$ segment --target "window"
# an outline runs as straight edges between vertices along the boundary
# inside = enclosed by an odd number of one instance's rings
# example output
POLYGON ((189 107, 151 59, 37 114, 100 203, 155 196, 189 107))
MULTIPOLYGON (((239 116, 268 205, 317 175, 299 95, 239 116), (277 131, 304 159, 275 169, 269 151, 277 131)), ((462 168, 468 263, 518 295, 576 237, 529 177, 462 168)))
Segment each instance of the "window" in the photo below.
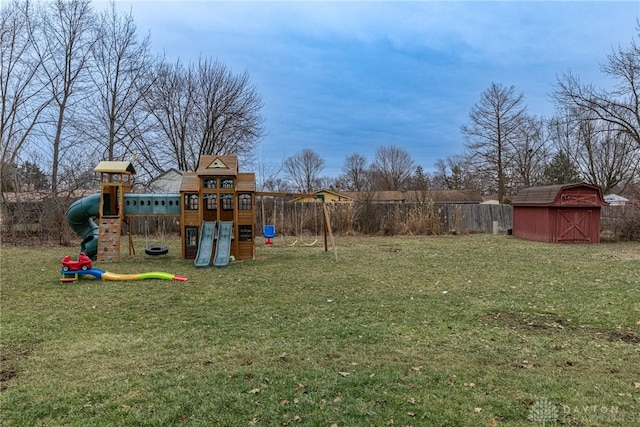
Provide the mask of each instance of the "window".
POLYGON ((239 241, 242 242, 249 242, 253 241, 253 229, 252 225, 239 225, 238 229, 239 235, 239 241))
POLYGON ((185 198, 184 202, 185 210, 198 210, 198 194, 185 194, 185 198))
POLYGON ((221 199, 222 209, 225 210, 233 210, 234 208, 233 204, 234 198, 233 194, 221 194, 221 199))
POLYGON ((193 247, 197 246, 198 234, 198 227, 185 227, 185 245, 188 247, 193 247))
POLYGON ((226 189, 233 189, 234 187, 233 179, 231 178, 225 178, 221 180, 221 188, 226 189))
POLYGON ((206 203, 206 209, 211 211, 217 209, 217 195, 215 194, 205 194, 204 196, 206 203))
POLYGON ((252 208, 252 198, 250 194, 241 194, 238 196, 238 200, 239 210, 251 210, 252 208))
POLYGON ((217 187, 217 179, 215 178, 203 178, 203 188, 212 189, 218 188, 217 187))

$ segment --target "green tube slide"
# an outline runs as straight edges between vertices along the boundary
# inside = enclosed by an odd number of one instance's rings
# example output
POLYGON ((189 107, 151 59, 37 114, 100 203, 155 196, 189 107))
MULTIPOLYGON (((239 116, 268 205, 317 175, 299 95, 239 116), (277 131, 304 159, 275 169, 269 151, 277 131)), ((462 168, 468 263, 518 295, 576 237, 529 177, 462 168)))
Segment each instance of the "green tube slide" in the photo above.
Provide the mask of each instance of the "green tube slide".
POLYGON ((94 222, 93 218, 99 216, 100 193, 97 193, 81 199, 76 200, 68 209, 66 213, 66 219, 68 224, 73 231, 83 239, 81 246, 81 252, 83 252, 88 256, 93 259, 97 256, 97 252, 99 231, 99 226, 94 222))

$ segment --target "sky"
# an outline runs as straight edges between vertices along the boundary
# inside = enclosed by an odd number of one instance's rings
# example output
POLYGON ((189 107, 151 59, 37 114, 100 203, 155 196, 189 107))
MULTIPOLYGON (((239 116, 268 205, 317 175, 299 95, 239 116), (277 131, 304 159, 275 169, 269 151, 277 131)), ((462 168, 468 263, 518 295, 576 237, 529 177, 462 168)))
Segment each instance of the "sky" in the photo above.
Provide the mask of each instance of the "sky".
POLYGON ((549 96, 559 76, 570 71, 584 81, 606 87, 612 83, 599 69, 613 49, 628 47, 637 32, 640 1, 532 1, 444 1, 250 1, 183 1, 117 0, 118 7, 132 12, 141 35, 150 33, 153 52, 166 54, 167 60, 197 61, 199 57, 216 59, 238 75, 246 71, 262 99, 266 133, 257 150, 257 161, 265 167, 276 167, 286 158, 309 148, 326 160, 321 176, 338 177, 348 155, 357 153, 373 161, 376 148, 391 145, 405 149, 424 170, 432 173, 436 160, 463 153, 465 141, 459 127, 469 123, 469 112, 492 83, 514 86, 516 94, 523 94, 529 114, 550 117, 555 112, 549 96))

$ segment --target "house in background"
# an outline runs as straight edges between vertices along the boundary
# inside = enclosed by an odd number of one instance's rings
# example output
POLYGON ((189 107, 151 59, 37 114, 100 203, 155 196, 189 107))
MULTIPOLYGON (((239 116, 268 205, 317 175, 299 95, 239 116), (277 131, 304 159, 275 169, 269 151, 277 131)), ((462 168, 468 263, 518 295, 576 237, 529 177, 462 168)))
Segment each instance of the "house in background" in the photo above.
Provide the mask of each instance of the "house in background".
POLYGON ((354 199, 344 193, 340 193, 332 190, 323 189, 309 194, 300 195, 294 198, 293 201, 301 202, 330 203, 352 203, 354 199))
POLYGON ((148 186, 150 192, 155 193, 179 193, 183 175, 184 173, 174 168, 172 168, 158 176, 154 178, 150 181, 148 186))
POLYGON ((615 194, 609 194, 604 196, 604 201, 607 203, 611 206, 625 206, 629 201, 630 200, 626 198, 615 194))
POLYGON ((407 191, 384 191, 362 192, 342 192, 338 194, 360 201, 370 201, 374 203, 421 203, 432 202, 438 204, 480 204, 483 200, 480 192, 473 190, 409 190, 407 191))

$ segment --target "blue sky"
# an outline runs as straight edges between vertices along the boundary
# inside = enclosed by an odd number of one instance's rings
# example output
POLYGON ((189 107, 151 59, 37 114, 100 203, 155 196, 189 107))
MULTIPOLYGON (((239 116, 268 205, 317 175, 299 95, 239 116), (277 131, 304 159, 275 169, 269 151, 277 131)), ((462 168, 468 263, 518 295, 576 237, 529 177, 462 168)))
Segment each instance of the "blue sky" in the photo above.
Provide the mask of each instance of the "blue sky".
POLYGON ((371 161, 378 146, 393 145, 406 149, 417 164, 432 172, 436 160, 464 152, 464 140, 459 127, 468 122, 469 111, 492 82, 515 86, 516 92, 524 94, 529 113, 548 117, 554 113, 549 95, 557 76, 570 70, 586 82, 609 85, 599 69, 613 48, 630 45, 640 13, 640 1, 612 2, 546 2, 412 1, 406 2, 302 1, 117 1, 118 6, 132 11, 141 34, 150 31, 153 51, 165 53, 168 59, 197 60, 200 55, 219 60, 236 73, 247 71, 264 101, 263 112, 267 133, 260 145, 257 161, 272 166, 307 147, 324 157, 326 164, 322 176, 339 176, 346 156, 357 152, 371 161))

